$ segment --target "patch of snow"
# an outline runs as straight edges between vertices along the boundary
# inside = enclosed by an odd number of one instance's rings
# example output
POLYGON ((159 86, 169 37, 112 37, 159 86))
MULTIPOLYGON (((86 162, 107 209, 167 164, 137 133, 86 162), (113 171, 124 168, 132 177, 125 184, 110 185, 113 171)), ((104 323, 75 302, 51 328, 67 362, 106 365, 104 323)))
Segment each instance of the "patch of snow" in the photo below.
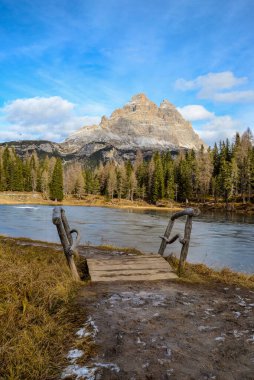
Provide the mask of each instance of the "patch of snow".
MULTIPOLYGON (((72 364, 65 368, 61 375, 61 379, 63 379, 71 377, 75 377, 76 380, 81 379, 91 380, 95 380, 95 374, 99 367, 102 367, 99 362, 96 367, 89 367, 85 366, 81 367, 75 362, 84 355, 84 351, 77 349, 73 349, 68 352, 67 357, 72 364)), ((92 319, 92 317, 89 317, 82 328, 79 329, 76 333, 79 339, 83 337, 90 336, 95 337, 99 331, 95 323, 92 319), (92 333, 88 331, 88 328, 92 329, 92 333)), ((109 368, 116 371, 119 368, 114 364, 108 362, 109 368)))
POLYGON ((173 356, 172 355, 172 350, 169 348, 167 348, 166 351, 166 355, 169 357, 173 356))
POLYGON ((198 327, 198 329, 200 332, 205 331, 211 331, 217 329, 217 327, 209 326, 204 326, 202 325, 198 327))
POLYGON ((238 298, 240 302, 238 302, 239 305, 243 307, 246 307, 246 302, 245 301, 241 296, 237 295, 237 299, 238 298))
POLYGON ((85 328, 81 328, 76 332, 76 336, 78 336, 80 338, 86 337, 91 335, 91 333, 86 331, 86 330, 85 328))
POLYGON ((233 312, 233 313, 237 319, 238 318, 241 316, 241 312, 235 311, 237 312, 233 312))
POLYGON ((142 365, 142 369, 143 367, 144 369, 148 367, 149 366, 149 362, 145 363, 142 365))
POLYGON ((84 351, 76 349, 71 349, 73 350, 70 350, 67 356, 68 359, 72 361, 74 360, 74 361, 78 358, 82 357, 84 353, 84 351))
POLYGON ((111 370, 112 371, 117 373, 120 372, 120 369, 116 364, 112 363, 95 363, 95 366, 98 368, 106 368, 111 370))
POLYGON ((164 302, 166 298, 164 295, 162 295, 155 293, 150 293, 145 291, 141 291, 137 293, 135 292, 123 292, 120 294, 115 294, 111 296, 108 300, 111 304, 115 304, 117 302, 130 302, 136 305, 140 306, 144 305, 147 301, 151 301, 153 307, 154 306, 165 306, 164 302))
POLYGON ((94 337, 98 334, 99 330, 97 326, 94 321, 93 321, 91 316, 90 316, 87 321, 85 326, 87 325, 91 327, 93 329, 92 336, 94 337))
POLYGON ((223 336, 218 336, 220 337, 216 337, 215 340, 216 341, 224 341, 225 339, 225 337, 223 336))
POLYGON ((97 368, 80 367, 79 365, 69 365, 64 371, 61 376, 61 379, 70 378, 70 377, 75 376, 77 380, 79 379, 94 380, 95 380, 95 376, 97 368))

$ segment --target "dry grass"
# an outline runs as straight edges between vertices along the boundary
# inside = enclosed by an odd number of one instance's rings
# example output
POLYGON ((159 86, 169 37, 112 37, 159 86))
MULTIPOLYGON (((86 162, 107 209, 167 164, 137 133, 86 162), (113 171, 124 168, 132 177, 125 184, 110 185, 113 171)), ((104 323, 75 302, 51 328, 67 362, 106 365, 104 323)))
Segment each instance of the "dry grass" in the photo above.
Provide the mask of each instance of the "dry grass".
POLYGON ((66 364, 65 356, 75 338, 74 332, 85 320, 84 310, 74 307, 75 297, 80 284, 75 284, 72 280, 64 258, 63 254, 52 248, 19 245, 14 239, 0 238, 0 245, 0 364, 0 380, 34 380, 59 379, 59 374, 66 364))
MULTIPOLYGON (((220 283, 228 285, 232 285, 244 287, 254 289, 254 275, 250 273, 250 275, 238 272, 234 272, 228 268, 224 268, 218 271, 208 267, 203 264, 196 264, 186 263, 184 271, 179 281, 196 284, 203 284, 212 285, 220 283)), ((171 256, 166 259, 177 272, 179 260, 175 256, 171 256)))

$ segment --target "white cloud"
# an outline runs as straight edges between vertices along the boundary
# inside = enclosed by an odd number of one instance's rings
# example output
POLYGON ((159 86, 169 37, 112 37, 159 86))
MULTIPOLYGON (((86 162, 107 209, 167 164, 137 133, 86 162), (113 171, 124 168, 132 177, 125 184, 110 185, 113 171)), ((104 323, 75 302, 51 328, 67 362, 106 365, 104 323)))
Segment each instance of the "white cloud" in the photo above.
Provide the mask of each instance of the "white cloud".
POLYGON ((69 134, 86 125, 97 124, 100 120, 100 116, 80 116, 75 113, 76 109, 74 104, 60 97, 50 97, 46 98, 36 97, 35 98, 19 99, 13 101, 6 105, 0 110, 2 117, 1 116, 2 125, 0 133, 0 137, 1 141, 27 139, 40 139, 57 141, 61 141, 66 138, 69 134))
POLYGON ((188 105, 186 106, 177 108, 177 109, 186 120, 191 121, 206 120, 210 119, 214 117, 214 113, 210 112, 204 107, 201 105, 188 105))
POLYGON ((50 123, 54 122, 58 123, 66 119, 75 106, 66 100, 65 100, 58 96, 45 98, 39 97, 24 99, 18 99, 6 105, 3 110, 6 114, 6 119, 11 123, 17 123, 21 125, 27 125, 42 124, 46 122, 50 123))
POLYGON ((220 102, 230 103, 234 103, 238 102, 241 103, 250 102, 254 102, 254 91, 250 90, 248 91, 236 91, 221 93, 215 93, 213 97, 214 100, 220 102))
POLYGON ((229 71, 217 73, 209 73, 205 75, 198 77, 193 80, 188 81, 184 79, 178 79, 175 84, 177 89, 184 90, 198 89, 200 88, 209 92, 211 91, 229 89, 237 85, 241 85, 247 81, 246 77, 239 78, 235 77, 233 73, 229 71))
POLYGON ((182 115, 186 119, 193 122, 193 126, 195 130, 204 141, 206 143, 209 145, 213 145, 214 143, 227 138, 230 140, 234 137, 236 132, 241 132, 247 128, 245 123, 239 121, 235 119, 228 115, 217 116, 215 113, 209 111, 201 105, 188 105, 181 108, 178 108, 178 110, 182 115))
POLYGON ((175 87, 182 91, 198 90, 197 97, 203 99, 208 99, 220 102, 250 102, 254 101, 254 91, 250 90, 244 91, 241 90, 237 91, 227 91, 234 87, 242 85, 248 83, 248 77, 237 77, 230 71, 224 71, 226 72, 214 73, 209 73, 205 75, 197 77, 193 80, 178 79, 175 83, 175 87))
POLYGON ((197 132, 202 139, 209 145, 213 145, 214 143, 227 138, 230 140, 235 136, 235 133, 243 128, 243 126, 241 122, 232 118, 228 115, 223 116, 216 116, 210 121, 206 124, 201 127, 203 128, 196 129, 197 132))

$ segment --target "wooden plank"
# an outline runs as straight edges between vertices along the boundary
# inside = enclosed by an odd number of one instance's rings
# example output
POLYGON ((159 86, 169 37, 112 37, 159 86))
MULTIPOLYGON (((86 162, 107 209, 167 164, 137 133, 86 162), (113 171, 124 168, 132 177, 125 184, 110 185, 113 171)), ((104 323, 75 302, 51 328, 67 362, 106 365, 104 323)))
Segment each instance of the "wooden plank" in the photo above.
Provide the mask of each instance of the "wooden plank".
POLYGON ((100 282, 123 281, 144 281, 167 280, 179 278, 172 270, 168 262, 159 255, 150 256, 143 256, 114 258, 108 259, 96 259, 88 258, 87 262, 92 282, 100 282))
POLYGON ((125 275, 114 276, 110 275, 109 277, 97 276, 93 275, 92 282, 103 282, 124 281, 149 281, 166 280, 170 280, 177 279, 178 277, 175 273, 169 272, 167 273, 151 275, 144 275, 146 274, 135 276, 137 275, 133 275, 123 276, 125 275))
POLYGON ((148 270, 152 268, 153 269, 159 269, 168 271, 170 268, 168 264, 166 268, 163 264, 159 263, 153 263, 153 265, 149 265, 149 263, 135 263, 135 265, 133 264, 117 263, 108 263, 97 265, 97 263, 91 262, 90 263, 89 268, 92 270, 109 270, 128 269, 146 269, 148 270))

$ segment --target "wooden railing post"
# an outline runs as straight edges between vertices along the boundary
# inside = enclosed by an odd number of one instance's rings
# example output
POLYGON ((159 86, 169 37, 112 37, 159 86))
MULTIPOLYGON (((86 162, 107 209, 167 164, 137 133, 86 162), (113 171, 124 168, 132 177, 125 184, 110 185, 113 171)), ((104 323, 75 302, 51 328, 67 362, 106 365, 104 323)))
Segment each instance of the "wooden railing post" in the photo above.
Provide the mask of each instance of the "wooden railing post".
POLYGON ((187 220, 186 220, 184 236, 183 243, 181 251, 179 263, 178 268, 178 273, 180 277, 184 269, 186 260, 188 253, 189 246, 191 233, 192 227, 192 216, 187 215, 187 220))
POLYGON ((58 233, 64 252, 67 262, 72 274, 72 276, 75 281, 79 281, 80 279, 74 260, 73 256, 76 251, 76 247, 79 241, 79 232, 76 230, 70 230, 69 225, 67 219, 65 215, 65 210, 58 206, 53 209, 52 222, 56 225, 58 233), (75 242, 73 242, 72 234, 74 231, 77 235, 75 242))
POLYGON ((158 253, 161 255, 163 255, 166 248, 167 244, 171 244, 178 239, 182 245, 179 263, 178 270, 179 275, 181 275, 184 269, 185 264, 188 252, 192 227, 192 217, 198 216, 200 213, 199 209, 188 208, 178 212, 172 215, 169 222, 163 237, 161 237, 162 241, 158 253), (186 224, 185 225, 184 238, 182 238, 180 234, 176 235, 170 239, 169 239, 175 220, 182 216, 187 216, 186 224))

